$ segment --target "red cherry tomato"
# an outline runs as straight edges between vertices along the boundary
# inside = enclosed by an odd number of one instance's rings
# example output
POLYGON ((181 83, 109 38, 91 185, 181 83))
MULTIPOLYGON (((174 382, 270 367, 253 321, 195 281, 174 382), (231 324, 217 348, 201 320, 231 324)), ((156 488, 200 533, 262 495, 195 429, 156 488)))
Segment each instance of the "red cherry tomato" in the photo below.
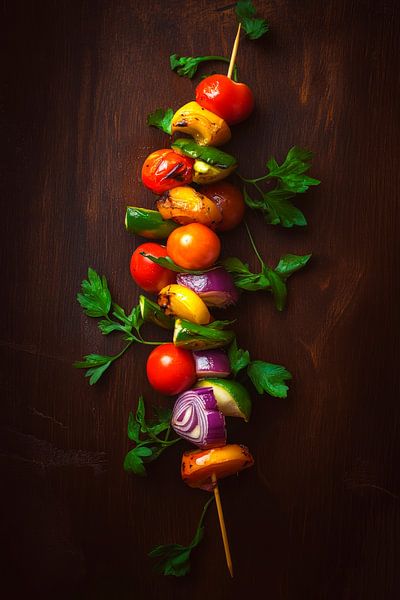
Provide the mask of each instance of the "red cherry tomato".
POLYGON ((222 221, 214 226, 217 231, 227 231, 233 229, 242 221, 245 211, 245 204, 241 191, 231 183, 225 181, 221 181, 213 184, 202 186, 200 189, 201 193, 205 195, 215 203, 220 211, 222 216, 222 221))
POLYGON ((196 88, 196 101, 203 107, 213 112, 223 119, 230 125, 238 123, 246 119, 252 113, 254 106, 254 97, 250 88, 245 84, 235 82, 224 75, 216 74, 208 77, 201 81, 196 88))
POLYGON ((130 263, 130 272, 135 282, 145 291, 153 293, 158 293, 164 287, 175 282, 176 278, 175 273, 168 269, 160 266, 153 262, 149 259, 141 255, 141 251, 159 258, 167 256, 167 251, 166 247, 158 244, 149 242, 138 246, 132 255, 130 263))
POLYGON ((168 343, 156 347, 151 353, 148 358, 146 367, 148 380, 153 388, 159 392, 166 395, 173 395, 178 394, 190 388, 196 380, 196 372, 194 358, 190 351, 177 347, 172 343, 168 343))
POLYGON ((179 154, 170 149, 162 149, 154 152, 147 157, 142 168, 142 180, 144 185, 156 194, 161 194, 169 189, 189 183, 192 181, 194 159, 179 154))
POLYGON ((212 266, 219 256, 221 247, 219 238, 211 229, 200 223, 192 223, 175 229, 169 236, 167 242, 167 249, 168 255, 175 263, 184 268, 189 269, 204 269, 212 266))

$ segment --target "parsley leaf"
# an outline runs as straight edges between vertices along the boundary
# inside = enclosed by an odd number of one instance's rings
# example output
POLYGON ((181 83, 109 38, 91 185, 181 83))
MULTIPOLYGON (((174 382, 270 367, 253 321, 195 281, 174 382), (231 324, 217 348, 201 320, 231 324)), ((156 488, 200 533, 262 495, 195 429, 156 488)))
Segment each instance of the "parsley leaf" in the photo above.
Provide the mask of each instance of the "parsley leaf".
POLYGON ((204 506, 199 523, 194 536, 192 540, 188 546, 184 546, 179 544, 170 544, 157 546, 150 551, 148 557, 156 559, 154 570, 165 575, 180 577, 190 573, 190 557, 192 550, 198 546, 203 538, 204 534, 204 528, 203 523, 206 512, 210 504, 215 498, 211 497, 204 506))
POLYGON ((134 306, 128 316, 125 310, 112 300, 105 276, 100 277, 93 268, 88 268, 88 278, 81 283, 82 292, 77 294, 77 299, 87 316, 95 318, 105 317, 98 322, 98 327, 104 336, 114 332, 123 333, 123 338, 127 343, 120 352, 112 356, 93 354, 86 355, 83 361, 74 362, 74 367, 88 369, 84 376, 89 377, 90 386, 95 384, 114 361, 122 356, 134 342, 157 345, 161 342, 146 342, 139 333, 144 321, 141 314, 140 305, 134 306))
POLYGON ((265 19, 255 18, 256 11, 251 0, 238 0, 235 11, 238 19, 242 26, 246 34, 250 39, 254 40, 259 38, 269 30, 269 25, 265 19))
POLYGON ((170 136, 172 134, 171 125, 174 112, 172 108, 167 108, 164 112, 164 110, 160 108, 151 113, 147 117, 147 125, 156 127, 170 136))
POLYGON ((256 360, 257 361, 251 361, 247 369, 247 373, 258 393, 261 394, 265 392, 274 397, 285 398, 287 397, 288 386, 284 382, 292 378, 291 374, 283 366, 256 360))
MULTIPOLYGON (((172 54, 170 57, 170 64, 171 70, 175 71, 180 77, 186 77, 190 79, 194 77, 200 64, 207 61, 221 61, 229 64, 230 58, 219 56, 209 56, 187 57, 180 57, 176 54, 172 54)), ((233 72, 233 80, 237 81, 238 70, 235 64, 233 72)))
POLYGON ((243 368, 247 367, 250 362, 250 357, 249 352, 244 350, 237 347, 237 342, 236 337, 228 349, 228 357, 230 362, 231 372, 235 377, 243 368))
POLYGON ((135 443, 135 447, 126 454, 124 461, 124 470, 128 471, 140 476, 146 476, 146 472, 145 463, 154 461, 165 449, 181 440, 179 437, 169 440, 170 426, 172 409, 162 409, 154 410, 155 415, 155 419, 146 419, 146 411, 143 396, 140 396, 138 402, 135 415, 131 412, 128 419, 127 434, 129 439, 135 443), (158 435, 166 430, 165 438, 159 438, 158 435))
POLYGON ((297 194, 304 193, 311 186, 319 185, 320 181, 305 174, 311 166, 312 152, 294 146, 289 151, 283 163, 280 166, 274 158, 270 158, 267 163, 268 174, 252 179, 241 178, 245 183, 254 185, 259 195, 259 199, 254 199, 248 192, 247 186, 244 187, 244 200, 249 207, 261 211, 268 223, 274 225, 279 224, 289 229, 292 225, 304 226, 308 223, 303 213, 289 200, 297 194), (263 191, 260 187, 258 182, 277 178, 278 183, 273 190, 263 191))
POLYGON ((84 280, 81 285, 82 289, 82 293, 78 293, 77 300, 84 310, 85 314, 90 317, 97 317, 106 316, 110 310, 111 306, 111 295, 108 288, 106 277, 100 277, 93 269, 89 267, 88 272, 88 280, 84 280))
POLYGON ((288 254, 283 256, 274 270, 264 262, 257 249, 247 224, 245 223, 246 228, 254 251, 260 263, 261 269, 260 273, 252 273, 247 265, 234 256, 221 261, 226 270, 232 274, 236 288, 252 291, 264 290, 270 291, 273 295, 276 308, 281 312, 284 308, 286 303, 287 293, 286 281, 289 276, 306 265, 310 258, 311 254, 300 256, 288 254))

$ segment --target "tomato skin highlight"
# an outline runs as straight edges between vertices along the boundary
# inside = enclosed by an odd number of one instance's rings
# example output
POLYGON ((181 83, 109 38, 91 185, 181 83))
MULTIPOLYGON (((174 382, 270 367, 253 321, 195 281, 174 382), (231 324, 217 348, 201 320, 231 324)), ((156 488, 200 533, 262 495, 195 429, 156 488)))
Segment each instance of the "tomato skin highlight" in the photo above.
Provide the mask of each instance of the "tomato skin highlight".
POLYGON ((207 268, 213 265, 217 260, 220 254, 221 246, 219 238, 211 229, 200 223, 192 223, 175 229, 169 236, 167 242, 167 248, 168 256, 178 265, 186 269, 192 269, 199 270, 207 268))
POLYGON ((213 112, 223 119, 230 125, 236 124, 248 118, 254 108, 254 97, 250 88, 245 83, 238 83, 221 74, 216 74, 208 77, 201 81, 196 88, 196 100, 199 105, 213 112))
POLYGON ((167 256, 167 251, 166 247, 155 243, 149 242, 138 246, 132 255, 130 263, 130 269, 131 275, 135 282, 145 291, 153 293, 158 293, 162 288, 175 282, 176 276, 174 272, 158 265, 147 258, 141 255, 141 251, 159 258, 167 256))
POLYGON ((243 219, 246 207, 242 193, 239 188, 228 182, 223 181, 200 187, 200 192, 213 201, 217 206, 221 213, 222 221, 215 225, 215 230, 223 232, 233 229, 240 224, 243 219))
POLYGON ((156 347, 150 354, 147 360, 146 371, 149 382, 155 390, 165 395, 173 395, 178 394, 190 388, 196 380, 196 375, 195 362, 191 351, 176 347, 173 343, 168 343, 156 347))
POLYGON ((141 175, 143 184, 154 193, 161 194, 166 191, 175 187, 183 185, 192 181, 194 160, 192 158, 178 154, 170 148, 168 149, 161 149, 154 152, 149 155, 144 162, 141 175))

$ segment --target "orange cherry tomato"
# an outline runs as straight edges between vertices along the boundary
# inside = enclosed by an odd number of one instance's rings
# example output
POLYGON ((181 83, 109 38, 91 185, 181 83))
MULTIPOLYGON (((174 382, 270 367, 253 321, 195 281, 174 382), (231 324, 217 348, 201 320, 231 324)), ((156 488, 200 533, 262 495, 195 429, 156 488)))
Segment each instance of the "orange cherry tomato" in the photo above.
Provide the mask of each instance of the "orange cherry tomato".
POLYGON ((221 247, 219 238, 213 231, 204 225, 197 223, 192 223, 175 229, 169 236, 167 242, 167 251, 168 255, 175 263, 184 268, 199 270, 207 268, 213 265, 219 257, 221 247))
POLYGON ((239 225, 244 216, 245 210, 245 204, 242 193, 237 187, 227 181, 222 181, 201 187, 201 192, 216 204, 221 213, 222 221, 216 224, 214 228, 218 231, 227 231, 232 229, 239 225))
POLYGON ((144 185, 156 194, 160 194, 175 187, 183 185, 192 181, 194 159, 184 156, 175 152, 170 148, 155 151, 148 156, 145 161, 142 168, 142 180, 144 185))

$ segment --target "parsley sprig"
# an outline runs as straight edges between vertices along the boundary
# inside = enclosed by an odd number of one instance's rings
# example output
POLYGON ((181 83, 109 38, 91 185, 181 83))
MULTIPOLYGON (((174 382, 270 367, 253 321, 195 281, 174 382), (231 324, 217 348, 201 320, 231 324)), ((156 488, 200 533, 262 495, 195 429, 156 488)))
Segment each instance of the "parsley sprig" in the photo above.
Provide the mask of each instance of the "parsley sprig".
POLYGON ((248 291, 255 291, 264 290, 272 293, 277 310, 282 311, 285 307, 287 296, 287 291, 286 280, 294 273, 306 265, 310 259, 312 255, 308 254, 303 256, 288 254, 281 257, 277 266, 273 269, 264 262, 256 246, 253 238, 246 222, 245 224, 248 235, 254 251, 260 263, 261 269, 259 273, 255 273, 251 272, 247 264, 242 262, 239 258, 233 257, 226 258, 222 262, 223 266, 232 274, 234 281, 236 287, 248 291))
POLYGON ((235 12, 239 22, 242 24, 242 27, 249 39, 254 40, 259 38, 269 31, 269 25, 265 19, 255 18, 256 10, 251 0, 239 0, 236 4, 235 12))
POLYGON ((170 440, 169 437, 171 428, 170 425, 172 409, 153 409, 156 414, 156 418, 151 420, 146 420, 144 398, 140 395, 135 415, 130 411, 127 430, 128 438, 135 443, 135 447, 126 454, 124 461, 124 469, 137 475, 142 476, 146 476, 145 464, 156 460, 165 449, 183 439, 179 437, 170 440), (164 437, 160 439, 159 435, 165 432, 164 437))
POLYGON ((262 395, 264 392, 273 397, 283 398, 287 397, 288 386, 284 382, 293 378, 291 374, 284 366, 258 360, 252 361, 249 352, 238 348, 236 338, 230 346, 228 352, 232 374, 236 377, 241 370, 246 369, 247 375, 253 384, 258 393, 262 395))
POLYGON ((164 575, 168 575, 178 577, 184 576, 190 572, 190 557, 192 550, 198 546, 203 538, 204 532, 204 528, 203 523, 205 515, 209 506, 214 499, 213 495, 205 504, 194 536, 192 540, 188 546, 184 546, 179 544, 170 544, 157 546, 149 552, 148 556, 157 560, 154 568, 156 571, 164 575))
POLYGON ((173 108, 167 108, 165 111, 161 108, 160 108, 151 113, 147 117, 147 124, 150 126, 156 127, 168 135, 172 135, 172 121, 174 113, 173 108))
POLYGON ((305 217, 301 210, 294 206, 290 199, 299 194, 308 190, 310 186, 320 185, 320 181, 305 174, 311 166, 312 152, 294 146, 289 151, 283 163, 280 166, 272 156, 267 163, 268 174, 250 180, 239 175, 245 184, 244 189, 244 198, 247 205, 253 209, 260 210, 269 224, 279 224, 288 229, 294 225, 305 226, 307 222, 305 217), (278 179, 276 188, 265 191, 260 187, 259 182, 278 179), (248 185, 253 185, 259 194, 255 200, 248 192, 248 185))
MULTIPOLYGON (((192 79, 196 73, 201 63, 209 61, 213 61, 224 62, 229 64, 230 58, 215 55, 191 57, 179 56, 173 53, 170 57, 170 64, 171 70, 176 72, 181 77, 185 77, 192 79)), ((238 71, 236 65, 235 65, 232 76, 234 81, 238 81, 238 71)))
POLYGON ((88 268, 88 280, 83 280, 81 286, 82 292, 77 294, 77 299, 87 316, 102 319, 97 323, 102 335, 107 335, 113 332, 120 332, 123 336, 123 340, 127 342, 120 352, 114 355, 102 355, 93 353, 84 356, 84 360, 75 362, 74 366, 78 368, 87 369, 85 376, 89 378, 90 385, 94 385, 115 360, 121 357, 130 347, 134 343, 158 345, 164 342, 145 341, 139 332, 144 322, 141 316, 140 305, 134 306, 130 313, 126 314, 125 310, 112 300, 107 281, 105 276, 100 277, 94 269, 88 268))

